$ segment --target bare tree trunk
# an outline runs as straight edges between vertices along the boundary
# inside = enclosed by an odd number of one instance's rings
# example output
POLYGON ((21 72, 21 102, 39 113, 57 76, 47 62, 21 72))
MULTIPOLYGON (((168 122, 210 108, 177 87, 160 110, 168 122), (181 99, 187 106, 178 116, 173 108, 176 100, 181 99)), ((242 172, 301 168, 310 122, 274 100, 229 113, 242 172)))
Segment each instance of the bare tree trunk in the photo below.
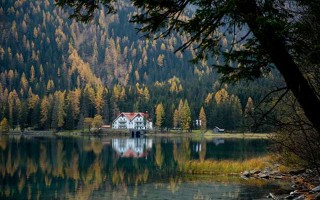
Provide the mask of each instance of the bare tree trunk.
POLYGON ((279 33, 281 30, 276 29, 276 28, 266 21, 262 23, 257 20, 263 20, 264 16, 260 11, 257 5, 255 0, 237 0, 237 8, 242 17, 244 18, 248 25, 250 29, 263 47, 269 55, 275 65, 282 75, 286 83, 288 88, 292 91, 294 95, 303 109, 306 116, 313 125, 319 134, 320 132, 320 101, 312 87, 302 73, 298 66, 290 55, 285 45, 285 40, 279 33))

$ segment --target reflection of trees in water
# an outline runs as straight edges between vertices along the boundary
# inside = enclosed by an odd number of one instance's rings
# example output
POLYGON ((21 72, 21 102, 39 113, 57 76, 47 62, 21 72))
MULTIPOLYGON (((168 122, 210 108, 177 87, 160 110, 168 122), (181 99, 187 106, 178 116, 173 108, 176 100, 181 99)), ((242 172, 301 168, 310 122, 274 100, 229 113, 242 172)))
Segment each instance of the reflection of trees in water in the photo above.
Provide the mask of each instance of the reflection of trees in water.
POLYGON ((206 146, 207 142, 204 140, 202 140, 200 144, 201 144, 201 149, 199 153, 199 158, 200 162, 203 162, 205 159, 206 153, 207 147, 206 149, 207 145, 206 146))
MULTIPOLYGON (((101 190, 109 191, 110 198, 120 195, 123 197, 138 196, 142 194, 140 185, 150 182, 158 182, 164 179, 170 181, 166 184, 162 183, 163 187, 167 189, 172 193, 176 193, 180 188, 182 180, 181 176, 177 175, 183 168, 187 162, 193 159, 191 145, 192 141, 187 138, 174 142, 162 141, 158 140, 149 153, 148 157, 136 158, 119 157, 112 147, 110 142, 105 144, 101 141, 97 139, 91 140, 68 138, 61 139, 57 138, 23 138, 17 139, 4 137, 0 137, 0 199, 3 197, 15 199, 18 198, 29 198, 33 199, 40 195, 40 198, 48 195, 52 198, 87 199, 92 196, 94 191, 101 190)), ((197 158, 202 161, 206 158, 208 150, 207 142, 204 140, 200 142, 201 146, 201 150, 197 158)))
POLYGON ((173 157, 175 162, 177 162, 178 168, 179 171, 183 171, 183 168, 187 161, 189 161, 191 158, 190 140, 189 138, 184 138, 180 141, 175 141, 173 144, 173 153, 172 151, 173 157))
POLYGON ((181 183, 181 179, 178 177, 172 177, 174 176, 170 177, 169 181, 169 185, 168 189, 173 193, 174 193, 179 190, 179 186, 181 183))
POLYGON ((6 137, 0 137, 0 148, 4 151, 6 149, 7 143, 8 138, 6 137))
POLYGON ((155 158, 157 166, 161 169, 163 164, 164 159, 164 155, 163 155, 161 147, 161 143, 159 142, 157 142, 156 145, 156 150, 155 154, 156 154, 155 158))

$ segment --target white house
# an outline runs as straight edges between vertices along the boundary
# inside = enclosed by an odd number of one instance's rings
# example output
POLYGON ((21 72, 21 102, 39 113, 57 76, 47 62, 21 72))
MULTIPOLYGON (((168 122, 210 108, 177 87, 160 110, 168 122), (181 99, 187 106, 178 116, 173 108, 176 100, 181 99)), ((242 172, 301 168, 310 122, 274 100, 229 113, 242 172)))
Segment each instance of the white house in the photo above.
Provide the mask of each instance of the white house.
POLYGON ((136 112, 129 113, 127 112, 123 112, 119 114, 117 118, 113 121, 112 126, 113 129, 130 129, 145 130, 149 130, 153 128, 152 122, 149 119, 148 113, 136 112))

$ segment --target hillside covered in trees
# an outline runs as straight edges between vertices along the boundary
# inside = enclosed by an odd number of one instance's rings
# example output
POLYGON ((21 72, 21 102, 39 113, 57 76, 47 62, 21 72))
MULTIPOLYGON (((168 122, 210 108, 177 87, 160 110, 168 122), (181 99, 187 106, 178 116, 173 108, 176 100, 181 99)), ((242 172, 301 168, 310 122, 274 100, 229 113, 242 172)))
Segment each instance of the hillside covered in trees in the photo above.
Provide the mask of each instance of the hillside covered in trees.
MULTIPOLYGON (((0 121, 11 128, 58 129, 81 129, 89 122, 94 121, 93 125, 99 125, 101 120, 108 125, 120 112, 141 111, 148 111, 158 127, 165 128, 181 128, 185 129, 196 128, 194 121, 198 119, 205 119, 207 129, 217 126, 232 130, 249 130, 250 118, 254 105, 260 101, 270 88, 280 85, 281 81, 278 75, 271 74, 254 82, 239 82, 237 86, 221 83, 217 74, 211 65, 219 62, 219 58, 209 59, 209 61, 196 64, 190 62, 195 56, 197 49, 192 45, 182 53, 174 51, 187 41, 187 35, 172 34, 165 39, 149 40, 136 33, 135 25, 127 22, 135 11, 128 1, 122 1, 117 7, 119 12, 108 16, 103 8, 90 24, 82 24, 68 18, 69 13, 56 7, 53 0, 35 1, 18 0, 14 1, 8 1, 2 0, 0 10, 0 121)), ((226 37, 220 45, 226 48, 229 44, 230 40, 226 37)))

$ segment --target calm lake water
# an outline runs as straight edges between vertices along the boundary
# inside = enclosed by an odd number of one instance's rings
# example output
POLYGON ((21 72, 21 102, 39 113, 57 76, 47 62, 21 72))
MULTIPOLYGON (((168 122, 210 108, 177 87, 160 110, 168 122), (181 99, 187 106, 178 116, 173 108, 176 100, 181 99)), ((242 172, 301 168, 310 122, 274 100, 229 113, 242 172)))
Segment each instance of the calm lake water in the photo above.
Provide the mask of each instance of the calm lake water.
POLYGON ((264 199, 268 193, 281 187, 281 183, 263 181, 255 182, 242 180, 238 177, 203 175, 190 175, 182 174, 181 170, 186 162, 190 160, 203 160, 207 159, 222 160, 227 159, 242 160, 267 154, 268 141, 255 139, 251 140, 233 139, 195 140, 191 138, 141 138, 137 139, 125 138, 69 138, 47 137, 10 137, 0 136, 0 199, 120 199, 249 199, 264 199))

